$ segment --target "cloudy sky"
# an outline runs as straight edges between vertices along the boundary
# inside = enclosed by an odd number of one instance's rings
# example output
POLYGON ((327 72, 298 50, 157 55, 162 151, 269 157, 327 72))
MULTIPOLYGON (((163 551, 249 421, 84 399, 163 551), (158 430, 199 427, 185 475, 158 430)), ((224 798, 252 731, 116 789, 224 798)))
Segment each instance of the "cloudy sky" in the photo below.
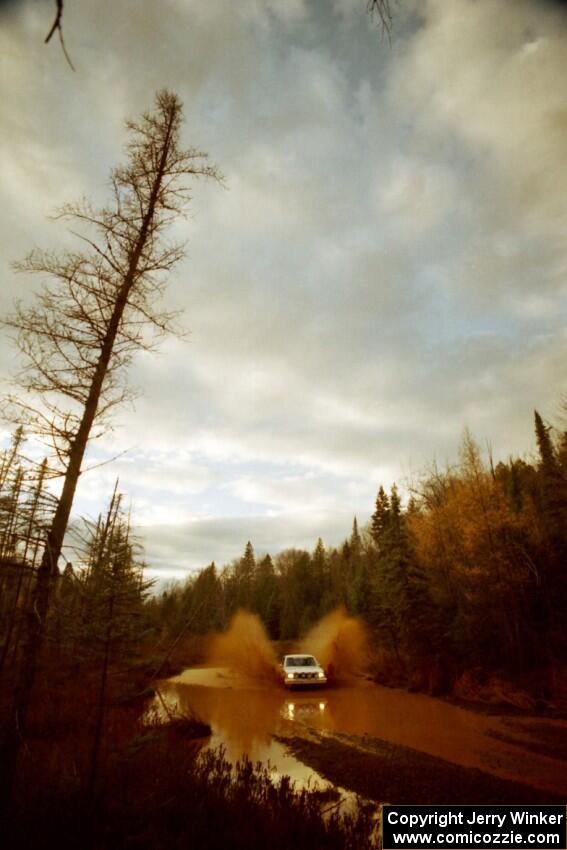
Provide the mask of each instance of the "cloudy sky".
MULTIPOLYGON (((169 340, 156 355, 141 355, 130 373, 141 397, 116 417, 116 430, 92 448, 90 464, 122 456, 83 477, 76 512, 93 516, 102 508, 116 476, 129 499, 155 575, 174 576, 214 560, 221 564, 239 555, 250 538, 259 552, 342 540, 355 515, 366 522, 379 484, 412 479, 430 462, 454 461, 465 425, 483 446, 490 441, 496 458, 532 450, 532 408, 556 420, 567 385, 567 239, 567 12, 561 3, 527 0, 398 0, 390 46, 366 12, 364 0, 65 0, 64 33, 76 73, 71 72, 56 41, 43 45, 54 11, 48 0, 14 0, 0 3, 0 276, 0 309, 7 312, 16 294, 29 299, 39 281, 14 275, 10 264, 36 245, 49 248, 72 244, 63 226, 47 218, 60 203, 86 195, 104 202, 110 168, 121 162, 125 119, 150 106, 156 89, 169 86, 185 101, 185 142, 206 150, 225 175, 227 188, 197 184, 184 234, 189 240, 188 258, 172 276, 167 305, 184 308, 189 341, 169 340)), ((18 365, 14 348, 5 337, 0 342, 1 374, 6 379, 18 365)))

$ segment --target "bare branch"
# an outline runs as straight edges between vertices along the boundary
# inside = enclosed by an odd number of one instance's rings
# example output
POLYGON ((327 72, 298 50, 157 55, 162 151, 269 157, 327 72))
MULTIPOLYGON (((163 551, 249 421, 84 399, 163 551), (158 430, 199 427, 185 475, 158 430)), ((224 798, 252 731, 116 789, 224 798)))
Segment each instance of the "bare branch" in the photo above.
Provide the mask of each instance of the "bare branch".
POLYGON ((45 39, 44 43, 48 43, 56 30, 60 29, 63 12, 63 0, 56 0, 56 16, 52 26, 50 30, 45 39))
POLYGON ((388 35, 388 39, 390 39, 393 16, 391 6, 391 0, 368 0, 367 7, 367 12, 371 18, 378 17, 383 32, 384 32, 388 35))
POLYGON ((45 44, 49 43, 55 31, 58 31, 60 43, 65 57, 72 71, 75 71, 73 64, 67 51, 64 39, 62 27, 63 7, 63 0, 56 0, 56 15, 53 24, 44 41, 45 44))

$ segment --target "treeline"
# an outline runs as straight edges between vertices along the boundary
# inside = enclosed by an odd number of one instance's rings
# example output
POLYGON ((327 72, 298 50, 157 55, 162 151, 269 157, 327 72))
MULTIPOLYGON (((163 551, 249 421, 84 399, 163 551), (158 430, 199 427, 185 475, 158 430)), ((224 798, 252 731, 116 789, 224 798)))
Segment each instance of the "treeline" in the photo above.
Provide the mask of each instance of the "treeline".
POLYGON ((33 462, 23 454, 25 441, 23 428, 19 427, 14 433, 9 447, 0 454, 0 671, 17 658, 22 637, 24 612, 28 610, 38 564, 43 552, 46 531, 54 509, 55 500, 47 486, 51 473, 45 460, 39 464, 33 462))
MULTIPOLYGON (((40 661, 45 680, 57 683, 63 676, 65 690, 69 690, 71 678, 82 683, 83 695, 88 698, 83 706, 70 703, 82 721, 83 769, 89 797, 94 794, 105 718, 111 691, 116 691, 116 677, 133 671, 146 638, 151 638, 145 604, 150 585, 143 577, 143 563, 116 486, 107 509, 95 522, 83 520, 73 531, 75 566, 68 560, 62 570, 54 570, 47 618, 44 624, 45 641, 40 661)), ((56 501, 48 486, 52 473, 45 461, 38 465, 24 454, 25 439, 23 429, 18 427, 8 449, 0 454, 0 687, 0 729, 5 725, 6 695, 19 685, 29 618, 38 616, 33 601, 41 560, 56 501)), ((35 710, 50 729, 61 708, 56 705, 57 685, 42 686, 43 712, 36 698, 35 710)), ((141 689, 135 678, 131 687, 141 689)))
MULTIPOLYGON (((39 736, 57 737, 60 723, 73 724, 80 720, 80 729, 74 737, 74 765, 81 775, 87 799, 92 799, 96 788, 109 706, 131 697, 139 697, 149 676, 137 674, 146 639, 153 640, 145 605, 151 584, 143 578, 143 561, 116 485, 106 511, 94 522, 84 520, 73 528, 73 564, 68 560, 61 571, 54 568, 47 619, 43 624, 45 637, 32 710, 32 727, 44 730, 39 736)), ((50 471, 45 461, 38 465, 26 457, 24 432, 18 427, 7 450, 0 454, 0 732, 7 728, 7 713, 10 693, 20 685, 30 618, 38 616, 33 601, 46 539, 56 500, 49 488, 50 471)))
MULTIPOLYGON (((100 670, 99 696, 104 704, 107 671, 114 662, 126 667, 143 645, 158 660, 177 640, 226 628, 238 608, 258 613, 272 639, 291 640, 302 636, 323 616, 340 605, 367 623, 377 670, 388 681, 409 681, 430 689, 448 688, 465 671, 500 672, 514 678, 537 671, 543 699, 556 687, 567 656, 567 433, 554 430, 535 413, 535 428, 538 456, 530 462, 515 457, 504 463, 485 462, 471 435, 464 434, 459 462, 444 470, 433 469, 413 488, 408 503, 402 504, 397 487, 379 488, 370 523, 362 529, 354 519, 351 536, 339 547, 326 548, 320 539, 312 552, 293 548, 274 556, 257 557, 250 541, 240 558, 219 570, 214 563, 160 595, 151 595, 143 576, 143 563, 117 490, 107 510, 95 523, 84 523, 76 559, 54 577, 47 628, 49 654, 100 670)), ((0 669, 16 669, 37 568, 54 501, 46 484, 50 474, 45 464, 32 464, 22 455, 23 435, 20 429, 0 460, 0 669)))
MULTIPOLYGON (((107 663, 112 654, 123 655, 127 646, 139 643, 147 633, 147 619, 144 607, 150 584, 144 580, 140 547, 133 538, 128 517, 123 509, 122 498, 116 486, 107 509, 95 522, 83 520, 72 529, 74 565, 68 560, 62 570, 55 570, 47 624, 46 625, 50 655, 73 657, 74 663, 106 658, 107 663)), ((21 427, 14 432, 9 448, 0 453, 0 670, 17 667, 25 630, 25 618, 34 614, 30 607, 37 574, 56 500, 49 488, 49 481, 53 474, 45 460, 38 464, 24 455, 25 435, 21 427)))
POLYGON ((536 669, 547 673, 541 680, 542 696, 551 688, 549 674, 567 658, 567 435, 553 430, 536 411, 534 424, 539 457, 532 462, 516 458, 495 465, 484 460, 469 432, 464 435, 458 464, 442 471, 433 468, 411 492, 410 500, 403 506, 396 485, 388 493, 380 486, 369 526, 360 529, 355 518, 350 537, 341 546, 327 549, 320 539, 312 552, 292 548, 274 557, 257 558, 249 541, 241 558, 219 570, 214 563, 185 582, 148 601, 154 629, 176 636, 184 632, 199 634, 225 627, 238 607, 258 613, 273 639, 291 639, 303 635, 320 617, 339 605, 367 621, 377 662, 389 678, 417 678, 417 686, 446 687, 465 670, 500 671, 514 677, 536 669))

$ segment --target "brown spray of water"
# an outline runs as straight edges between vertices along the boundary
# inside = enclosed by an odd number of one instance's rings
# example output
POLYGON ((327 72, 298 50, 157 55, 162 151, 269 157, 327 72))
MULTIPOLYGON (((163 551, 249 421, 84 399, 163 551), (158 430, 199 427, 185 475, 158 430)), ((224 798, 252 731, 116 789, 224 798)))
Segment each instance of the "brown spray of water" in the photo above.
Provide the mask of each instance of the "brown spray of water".
POLYGON ((332 681, 345 681, 363 673, 368 664, 368 640, 366 627, 360 619, 348 615, 345 609, 341 606, 322 618, 308 633, 301 643, 301 649, 315 656, 332 681))
POLYGON ((208 662, 214 665, 226 666, 245 677, 266 682, 278 682, 278 665, 275 653, 263 624, 258 616, 243 610, 238 610, 232 619, 227 631, 214 637, 211 643, 208 655, 208 662))
MULTIPOLYGON (((225 666, 247 678, 268 683, 281 682, 281 674, 273 646, 259 617, 241 609, 234 616, 227 631, 213 637, 208 654, 208 662, 213 665, 225 666)), ((341 606, 328 614, 315 625, 301 642, 299 650, 314 655, 333 681, 346 681, 362 673, 368 662, 368 644, 365 626, 359 619, 349 616, 341 606)))

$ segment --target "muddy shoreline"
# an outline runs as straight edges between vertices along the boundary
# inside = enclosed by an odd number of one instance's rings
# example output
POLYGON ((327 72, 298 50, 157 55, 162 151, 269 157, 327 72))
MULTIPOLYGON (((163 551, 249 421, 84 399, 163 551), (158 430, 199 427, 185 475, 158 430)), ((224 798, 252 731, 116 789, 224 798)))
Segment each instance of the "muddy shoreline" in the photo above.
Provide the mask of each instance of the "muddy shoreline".
POLYGON ((329 733, 321 734, 311 729, 308 737, 275 735, 277 741, 285 745, 293 755, 332 783, 377 802, 393 801, 397 803, 446 804, 510 804, 565 803, 564 796, 522 783, 504 779, 474 768, 464 767, 413 749, 371 737, 329 733))

